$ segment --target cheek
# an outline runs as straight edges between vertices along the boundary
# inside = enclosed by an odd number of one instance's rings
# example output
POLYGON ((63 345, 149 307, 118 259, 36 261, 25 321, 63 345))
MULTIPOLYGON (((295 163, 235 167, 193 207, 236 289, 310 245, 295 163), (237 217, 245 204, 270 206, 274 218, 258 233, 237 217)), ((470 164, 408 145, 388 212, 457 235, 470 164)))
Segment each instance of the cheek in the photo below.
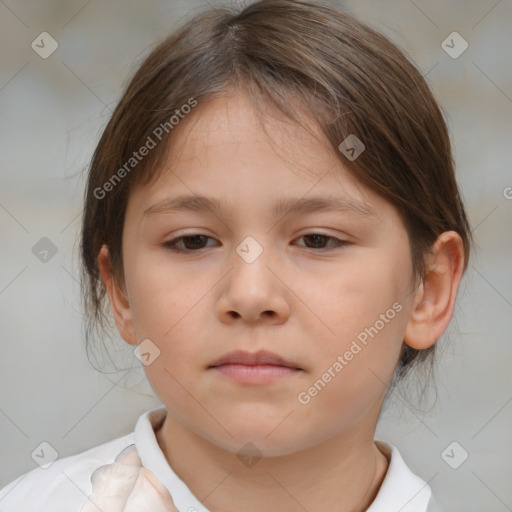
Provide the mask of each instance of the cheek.
POLYGON ((175 265, 170 265, 165 259, 165 253, 147 251, 143 255, 134 254, 127 266, 127 282, 130 298, 130 306, 136 332, 142 336, 164 342, 166 337, 170 336, 181 322, 187 322, 189 315, 194 313, 194 309, 201 297, 206 292, 204 280, 200 280, 196 271, 193 275, 188 275, 184 269, 175 265))
MULTIPOLYGON (((313 282, 304 288, 304 294, 309 294, 305 300, 318 308, 319 315, 331 332, 331 337, 325 335, 324 339, 331 340, 333 345, 337 346, 345 340, 349 340, 355 337, 366 328, 370 328, 385 314, 386 330, 390 330, 388 326, 395 323, 395 330, 398 326, 396 321, 400 316, 396 310, 400 307, 393 308, 393 303, 401 303, 403 296, 403 290, 402 278, 396 275, 395 265, 363 256, 352 263, 348 262, 328 279, 324 280, 321 286, 315 286, 313 282)), ((378 322, 378 329, 382 330, 382 322, 378 322)))
POLYGON ((398 362, 405 330, 407 309, 404 300, 404 280, 390 259, 369 255, 347 264, 335 277, 325 281, 321 289, 309 287, 309 294, 304 302, 321 305, 318 311, 323 324, 316 322, 315 337, 317 365, 311 378, 311 383, 318 382, 317 388, 321 389, 321 401, 346 403, 349 408, 364 409, 389 383, 398 362))
POLYGON ((333 432, 348 428, 368 411, 372 407, 378 408, 390 383, 398 362, 402 344, 402 322, 399 316, 405 312, 398 303, 394 303, 395 307, 385 308, 381 311, 385 320, 379 318, 366 322, 359 317, 339 321, 336 340, 325 347, 318 346, 316 365, 308 380, 302 386, 296 398, 299 413, 306 415, 309 419, 323 435, 329 435, 324 432, 328 424, 333 432))

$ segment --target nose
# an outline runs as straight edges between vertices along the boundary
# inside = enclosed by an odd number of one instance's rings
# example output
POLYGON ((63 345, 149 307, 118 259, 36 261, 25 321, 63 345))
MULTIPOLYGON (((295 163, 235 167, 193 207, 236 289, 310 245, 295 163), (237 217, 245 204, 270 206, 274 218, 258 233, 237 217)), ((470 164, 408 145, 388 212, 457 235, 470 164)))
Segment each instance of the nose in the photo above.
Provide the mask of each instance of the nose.
POLYGON ((217 305, 217 314, 224 323, 243 322, 252 324, 256 323, 279 324, 285 323, 290 313, 289 297, 290 293, 285 283, 286 279, 279 277, 280 272, 278 266, 267 257, 267 251, 266 250, 254 261, 250 262, 246 261, 235 252, 233 256, 233 268, 227 275, 217 305))

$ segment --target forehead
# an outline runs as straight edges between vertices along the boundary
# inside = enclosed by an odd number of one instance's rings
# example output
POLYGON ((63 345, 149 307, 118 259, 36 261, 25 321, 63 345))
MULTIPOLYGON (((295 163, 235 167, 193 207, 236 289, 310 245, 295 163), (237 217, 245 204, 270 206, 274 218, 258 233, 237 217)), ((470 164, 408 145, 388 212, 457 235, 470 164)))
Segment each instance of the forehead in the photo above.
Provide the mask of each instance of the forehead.
POLYGON ((269 163, 281 158, 280 167, 288 165, 291 169, 302 170, 313 177, 319 178, 322 174, 321 163, 325 164, 327 153, 332 152, 328 142, 317 127, 314 119, 303 112, 299 114, 301 122, 299 123, 287 118, 275 107, 265 104, 264 110, 258 110, 246 94, 240 93, 215 98, 197 106, 192 115, 183 120, 172 135, 169 146, 169 164, 176 162, 182 164, 189 160, 202 161, 228 154, 233 158, 253 164, 256 157, 261 161, 269 163))
MULTIPOLYGON (((227 206, 229 202, 245 203, 267 201, 274 204, 276 213, 280 213, 293 203, 293 198, 301 199, 303 203, 310 197, 327 196, 331 199, 338 197, 350 203, 361 211, 393 206, 361 183, 344 167, 341 159, 313 119, 302 114, 300 124, 286 118, 282 113, 269 107, 263 112, 257 112, 249 98, 242 94, 219 97, 200 104, 174 128, 169 144, 167 161, 159 176, 152 184, 134 192, 145 206, 144 211, 174 195, 187 196, 197 195, 218 198, 217 203, 227 206)), ((210 202, 204 209, 212 207, 210 202)))

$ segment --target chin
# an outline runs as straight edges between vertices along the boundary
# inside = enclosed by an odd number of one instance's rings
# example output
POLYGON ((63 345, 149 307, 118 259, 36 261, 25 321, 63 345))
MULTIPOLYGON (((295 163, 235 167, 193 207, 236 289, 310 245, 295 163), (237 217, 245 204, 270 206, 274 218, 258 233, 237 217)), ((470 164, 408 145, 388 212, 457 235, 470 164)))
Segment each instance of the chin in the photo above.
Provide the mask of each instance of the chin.
POLYGON ((314 445, 315 441, 309 438, 313 436, 302 437, 296 429, 275 428, 280 422, 275 422, 271 425, 253 420, 252 423, 230 425, 226 425, 226 428, 233 437, 231 437, 224 431, 222 437, 213 436, 210 431, 205 438, 210 442, 218 447, 231 452, 240 457, 244 456, 267 457, 275 457, 286 456, 301 450, 305 448, 309 445, 314 445))

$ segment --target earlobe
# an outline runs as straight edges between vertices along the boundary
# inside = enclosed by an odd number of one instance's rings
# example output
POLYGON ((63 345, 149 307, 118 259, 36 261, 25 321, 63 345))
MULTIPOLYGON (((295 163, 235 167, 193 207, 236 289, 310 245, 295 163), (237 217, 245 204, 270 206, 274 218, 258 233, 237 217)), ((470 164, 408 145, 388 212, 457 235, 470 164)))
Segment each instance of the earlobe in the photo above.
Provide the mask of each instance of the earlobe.
POLYGON ((462 276, 464 264, 464 251, 461 237, 455 231, 448 231, 441 234, 437 239, 433 247, 432 253, 428 255, 426 274, 423 281, 416 290, 414 299, 404 338, 404 342, 409 346, 419 350, 431 347, 441 336, 448 326, 453 314, 457 293, 462 276))
POLYGON ((116 283, 112 272, 109 251, 107 246, 103 245, 98 255, 97 261, 101 276, 109 297, 111 307, 116 325, 123 339, 128 343, 133 345, 137 344, 130 306, 125 293, 116 283))

